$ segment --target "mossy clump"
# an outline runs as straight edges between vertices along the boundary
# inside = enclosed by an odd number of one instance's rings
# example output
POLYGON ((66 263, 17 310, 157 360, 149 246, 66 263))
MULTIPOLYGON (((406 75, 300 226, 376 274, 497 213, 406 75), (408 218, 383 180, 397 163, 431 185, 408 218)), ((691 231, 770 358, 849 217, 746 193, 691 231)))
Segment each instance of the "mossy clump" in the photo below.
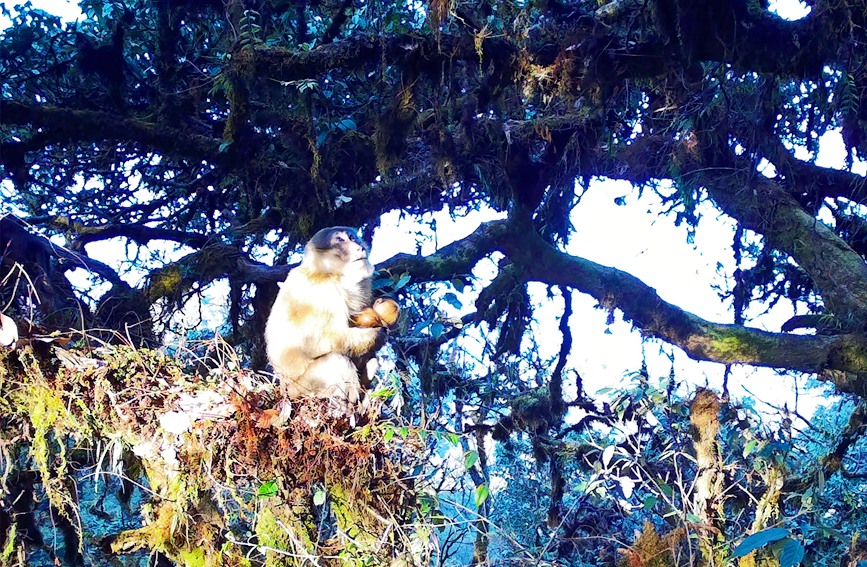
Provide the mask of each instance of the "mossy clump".
MULTIPOLYGON (((5 410, 0 438, 23 456, 6 466, 38 468, 45 497, 76 526, 76 469, 111 470, 147 493, 146 503, 138 509, 142 526, 113 533, 91 543, 78 527, 78 541, 116 553, 157 552, 182 566, 257 565, 297 564, 315 558, 319 563, 354 561, 367 564, 386 564, 407 553, 400 541, 409 541, 417 522, 414 482, 408 473, 418 457, 421 436, 410 427, 381 419, 381 402, 371 398, 365 412, 346 416, 324 400, 283 400, 268 378, 243 369, 214 368, 204 377, 184 372, 184 364, 157 351, 120 346, 95 349, 67 349, 54 345, 37 355, 29 346, 12 353, 0 353, 0 407, 5 410), (400 532, 392 547, 382 548, 383 536, 400 532), (70 468, 67 452, 74 446, 79 463, 70 468)), ((12 529, 0 543, 5 557, 24 549, 12 529)))

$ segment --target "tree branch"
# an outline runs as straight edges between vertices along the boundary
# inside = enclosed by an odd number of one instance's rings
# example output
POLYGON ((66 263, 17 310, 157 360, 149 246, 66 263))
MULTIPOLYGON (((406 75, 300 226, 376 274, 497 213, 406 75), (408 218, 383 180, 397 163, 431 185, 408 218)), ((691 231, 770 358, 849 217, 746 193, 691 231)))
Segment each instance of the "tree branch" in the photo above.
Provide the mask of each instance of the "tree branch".
POLYGON ((169 154, 186 155, 200 159, 204 156, 217 156, 220 144, 220 140, 159 124, 100 111, 79 110, 47 105, 28 105, 8 100, 0 100, 0 115, 4 124, 19 125, 28 125, 49 130, 53 136, 44 136, 45 142, 88 141, 117 140, 127 142, 139 142, 169 154))
POLYGON ((845 328, 862 327, 867 321, 867 266, 861 256, 827 226, 802 208, 790 194, 773 181, 752 173, 746 168, 727 176, 713 175, 698 171, 695 176, 722 210, 736 219, 745 227, 764 235, 774 247, 789 254, 810 277, 821 293, 827 309, 840 320, 845 328))
POLYGON ((55 217, 51 224, 63 230, 70 230, 75 234, 74 239, 75 248, 80 249, 85 245, 90 243, 119 237, 126 238, 141 245, 146 245, 154 240, 165 240, 200 248, 206 246, 211 239, 207 236, 178 230, 165 229, 136 224, 109 224, 97 226, 87 226, 73 221, 67 217, 55 217))
MULTIPOLYGON (((0 249, 15 250, 26 250, 28 254, 43 253, 60 261, 65 269, 80 268, 95 274, 112 283, 126 286, 115 270, 100 261, 91 258, 81 252, 75 252, 52 242, 40 235, 30 232, 24 223, 12 215, 4 214, 0 216, 0 239, 0 249), (11 243, 8 249, 5 247, 11 243)), ((12 257, 15 262, 23 259, 12 257)))
POLYGON ((840 391, 867 397, 867 337, 854 333, 830 336, 799 335, 769 332, 745 326, 710 322, 661 299, 656 291, 629 273, 558 251, 539 237, 529 225, 511 219, 485 223, 476 232, 428 257, 398 255, 383 263, 381 267, 411 273, 415 282, 446 279, 456 273, 467 273, 478 260, 495 250, 500 250, 514 263, 524 280, 569 287, 593 297, 604 307, 620 309, 626 319, 647 335, 658 338, 681 348, 693 359, 728 364, 738 363, 816 373, 828 370, 842 371, 830 376, 840 391))

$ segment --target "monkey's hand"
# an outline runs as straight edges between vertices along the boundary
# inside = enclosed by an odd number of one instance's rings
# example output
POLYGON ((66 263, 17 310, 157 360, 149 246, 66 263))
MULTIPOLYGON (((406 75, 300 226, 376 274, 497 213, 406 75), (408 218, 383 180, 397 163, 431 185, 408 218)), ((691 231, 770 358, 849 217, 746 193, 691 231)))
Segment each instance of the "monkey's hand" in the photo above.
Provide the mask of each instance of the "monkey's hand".
POLYGON ((386 330, 380 327, 371 328, 352 327, 348 329, 347 337, 347 353, 351 356, 362 356, 376 351, 384 345, 386 337, 386 330))
POLYGON ((391 326, 396 323, 400 313, 400 308, 396 301, 389 298, 380 298, 375 301, 372 308, 378 315, 385 326, 391 326))

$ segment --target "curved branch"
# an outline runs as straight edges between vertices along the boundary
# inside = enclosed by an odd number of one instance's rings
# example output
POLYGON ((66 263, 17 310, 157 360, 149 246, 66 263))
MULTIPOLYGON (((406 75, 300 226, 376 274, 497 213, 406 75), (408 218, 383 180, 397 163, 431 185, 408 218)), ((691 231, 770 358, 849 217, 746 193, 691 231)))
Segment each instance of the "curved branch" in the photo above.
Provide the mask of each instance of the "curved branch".
POLYGON ((836 370, 829 376, 840 391, 867 397, 867 337, 854 333, 830 336, 799 335, 769 332, 745 326, 710 322, 663 300, 654 289, 629 273, 558 251, 536 234, 530 225, 510 219, 485 223, 473 234, 426 258, 401 254, 383 263, 382 268, 409 272, 417 282, 446 279, 455 273, 467 273, 479 259, 495 250, 502 251, 516 266, 523 280, 569 287, 593 297, 604 307, 621 309, 623 316, 643 332, 681 348, 693 359, 728 364, 738 363, 816 373, 836 370))
POLYGON ((439 280, 450 280, 462 274, 468 274, 479 260, 496 250, 498 241, 506 231, 506 224, 501 220, 482 224, 478 229, 464 239, 455 242, 426 257, 402 253, 394 256, 378 265, 377 269, 397 273, 408 272, 412 277, 413 283, 429 282, 439 280))
POLYGON ((151 303, 162 298, 180 299, 195 285, 204 286, 219 278, 233 276, 246 283, 265 284, 276 284, 284 279, 293 266, 288 265, 268 266, 252 260, 236 247, 220 243, 213 243, 184 257, 177 261, 152 271, 149 275, 147 294, 151 303))
POLYGON ((500 242, 500 247, 509 258, 524 267, 526 279, 553 285, 565 285, 592 296, 604 306, 617 308, 643 332, 680 347, 692 358, 726 364, 739 363, 809 372, 819 372, 830 369, 863 374, 853 381, 849 376, 834 381, 840 390, 867 397, 867 338, 860 334, 829 336, 815 336, 774 333, 739 325, 712 323, 661 299, 654 289, 629 273, 558 251, 529 230, 510 230, 500 242))
MULTIPOLYGON (((0 239, 0 249, 11 250, 27 250, 29 254, 43 253, 48 256, 59 260, 64 269, 80 268, 95 274, 112 283, 126 286, 116 271, 107 265, 80 252, 73 251, 52 242, 43 236, 31 232, 26 228, 27 224, 9 214, 1 214, 0 219, 0 239), (11 246, 6 247, 11 241, 11 246)), ((13 261, 22 261, 22 259, 12 257, 13 261)))
MULTIPOLYGON (((688 136, 676 143, 661 136, 649 136, 641 139, 617 152, 613 158, 599 153, 593 174, 628 180, 640 184, 655 179, 671 178, 671 171, 682 171, 681 178, 690 187, 702 186, 706 188, 710 197, 721 209, 744 227, 764 235, 773 247, 790 255, 809 276, 818 289, 829 312, 846 328, 860 331, 867 328, 867 265, 859 254, 832 230, 804 209, 789 192, 775 181, 757 174, 748 157, 734 156, 732 152, 703 159, 695 150, 695 141, 688 136)), ((708 147, 727 147, 707 142, 708 147)))
POLYGON ((738 172, 725 177, 698 173, 698 177, 716 203, 728 214, 739 221, 743 226, 764 235, 774 247, 789 254, 810 277, 821 293, 827 308, 848 328, 864 329, 867 322, 867 266, 861 256, 827 226, 805 210, 791 196, 774 181, 754 176, 748 177, 738 172))
POLYGON ((200 248, 208 244, 211 238, 204 235, 175 230, 150 227, 139 224, 111 224, 96 226, 88 226, 77 223, 66 217, 56 217, 51 224, 64 230, 70 230, 75 234, 74 241, 76 249, 90 243, 120 237, 128 239, 144 246, 154 240, 165 240, 200 248))
POLYGON ((862 202, 867 194, 867 177, 849 171, 824 167, 799 159, 776 138, 771 138, 762 148, 763 152, 774 165, 777 170, 786 177, 786 186, 792 190, 811 197, 813 201, 818 202, 825 198, 843 198, 856 202, 862 202))

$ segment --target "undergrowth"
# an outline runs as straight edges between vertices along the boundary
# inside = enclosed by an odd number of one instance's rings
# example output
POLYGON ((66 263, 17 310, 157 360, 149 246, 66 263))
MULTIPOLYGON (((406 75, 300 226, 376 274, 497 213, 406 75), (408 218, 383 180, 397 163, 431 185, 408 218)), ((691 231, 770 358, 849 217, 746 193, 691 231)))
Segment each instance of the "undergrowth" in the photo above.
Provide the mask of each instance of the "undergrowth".
POLYGON ((425 564, 430 548, 425 518, 418 513, 415 482, 408 473, 418 461, 424 436, 418 430, 383 417, 381 398, 370 396, 363 412, 346 417, 324 400, 282 400, 267 378, 240 368, 226 345, 214 344, 220 355, 194 361, 171 358, 159 352, 122 346, 69 349, 35 342, 16 351, 0 353, 0 566, 25 564, 39 538, 20 536, 28 514, 15 509, 13 500, 24 494, 19 482, 26 470, 35 470, 31 499, 45 498, 53 514, 64 519, 69 536, 67 557, 100 550, 109 556, 135 552, 158 553, 183 566, 329 564, 425 564), (118 478, 148 494, 132 528, 108 534, 93 534, 82 528, 77 485, 83 475, 118 478))

